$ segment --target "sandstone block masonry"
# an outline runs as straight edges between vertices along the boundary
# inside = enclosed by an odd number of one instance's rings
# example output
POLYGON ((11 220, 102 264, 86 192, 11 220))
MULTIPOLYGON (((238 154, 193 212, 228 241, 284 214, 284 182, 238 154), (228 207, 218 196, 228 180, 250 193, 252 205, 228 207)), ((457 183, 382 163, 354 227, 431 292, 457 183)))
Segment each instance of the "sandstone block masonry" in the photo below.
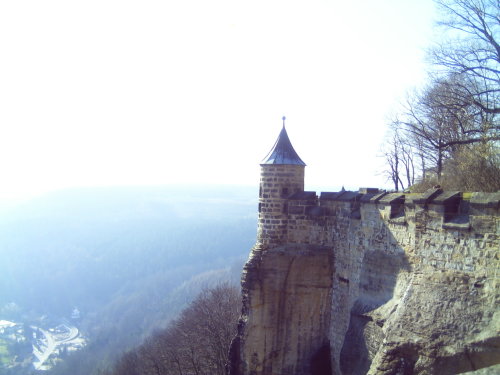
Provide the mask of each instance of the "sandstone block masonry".
POLYGON ((500 363, 500 220, 499 211, 500 193, 474 193, 450 192, 434 189, 422 194, 387 193, 374 189, 322 193, 308 192, 303 189, 304 167, 299 165, 262 165, 257 242, 244 269, 242 278, 243 306, 238 332, 231 349, 230 374, 235 375, 379 374, 455 374, 489 368, 500 363))
POLYGON ((299 165, 269 165, 262 169, 260 182, 259 197, 259 213, 258 232, 257 237, 259 245, 266 246, 286 243, 287 226, 288 222, 287 206, 288 197, 293 193, 304 191, 304 167, 299 165))

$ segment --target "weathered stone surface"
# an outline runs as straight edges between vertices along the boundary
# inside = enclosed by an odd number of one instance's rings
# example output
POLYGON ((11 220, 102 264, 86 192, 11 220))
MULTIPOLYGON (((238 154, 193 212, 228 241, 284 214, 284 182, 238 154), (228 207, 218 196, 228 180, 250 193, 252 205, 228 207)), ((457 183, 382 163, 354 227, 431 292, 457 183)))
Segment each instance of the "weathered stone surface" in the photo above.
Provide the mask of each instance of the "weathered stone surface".
POLYGON ((500 364, 492 366, 485 368, 483 368, 478 370, 462 373, 465 375, 498 375, 500 372, 500 364))
POLYGON ((330 349, 328 337, 333 270, 333 255, 331 249, 308 246, 291 246, 264 251, 255 248, 245 268, 243 279, 244 313, 242 317, 245 328, 240 337, 242 342, 240 348, 242 360, 240 365, 242 374, 268 375, 275 374, 310 374, 317 362, 330 363, 330 349))
MULTIPOLYGON (((444 271, 440 272, 430 269, 420 273, 414 273, 406 288, 405 297, 395 302, 391 313, 374 311, 370 315, 382 320, 383 341, 370 367, 369 374, 395 374, 404 369, 405 373, 432 374, 456 374, 494 365, 500 361, 498 357, 500 346, 499 327, 497 282, 482 275, 475 275, 460 271, 444 271)), ((368 334, 367 340, 372 340, 368 334)), ((378 342, 380 337, 374 337, 378 342)))

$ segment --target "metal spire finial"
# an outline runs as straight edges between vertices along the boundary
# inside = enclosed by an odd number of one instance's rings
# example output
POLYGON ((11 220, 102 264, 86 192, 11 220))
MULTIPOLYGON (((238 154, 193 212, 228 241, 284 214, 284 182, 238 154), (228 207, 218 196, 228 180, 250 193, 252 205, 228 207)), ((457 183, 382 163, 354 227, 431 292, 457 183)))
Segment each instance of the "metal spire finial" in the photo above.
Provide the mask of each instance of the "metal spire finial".
POLYGON ((283 123, 283 128, 285 128, 285 123, 286 117, 284 116, 282 117, 283 123))

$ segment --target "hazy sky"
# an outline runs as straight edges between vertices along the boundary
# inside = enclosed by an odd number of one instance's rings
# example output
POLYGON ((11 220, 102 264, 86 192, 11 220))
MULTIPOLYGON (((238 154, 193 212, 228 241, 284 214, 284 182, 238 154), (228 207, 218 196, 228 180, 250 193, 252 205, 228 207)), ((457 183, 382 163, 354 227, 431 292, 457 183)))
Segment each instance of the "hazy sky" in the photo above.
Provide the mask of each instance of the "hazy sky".
POLYGON ((377 158, 385 132, 387 119, 407 90, 424 81, 424 50, 432 40, 434 9, 431 0, 284 1, 196 0, 170 1, 92 1, 17 0, 0 2, 0 198, 74 186, 187 183, 218 183, 257 184, 260 162, 272 146, 281 128, 281 116, 286 115, 288 133, 297 152, 306 163, 306 188, 320 186, 333 190, 344 184, 348 188, 389 185, 376 173, 383 160, 377 158))

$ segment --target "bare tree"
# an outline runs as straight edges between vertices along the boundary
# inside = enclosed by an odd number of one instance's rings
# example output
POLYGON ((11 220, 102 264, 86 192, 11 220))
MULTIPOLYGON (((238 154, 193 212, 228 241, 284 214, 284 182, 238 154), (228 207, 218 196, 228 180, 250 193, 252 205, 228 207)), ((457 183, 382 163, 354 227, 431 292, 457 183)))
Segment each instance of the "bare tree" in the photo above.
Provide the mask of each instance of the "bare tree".
POLYGON ((387 167, 385 174, 390 181, 394 184, 394 188, 397 192, 401 186, 402 190, 409 186, 413 185, 415 181, 415 176, 414 153, 412 145, 403 137, 401 137, 400 132, 397 126, 394 126, 392 130, 389 138, 385 145, 385 148, 383 152, 387 167))
POLYGON ((168 372, 168 363, 165 359, 164 347, 161 344, 160 333, 156 333, 145 340, 141 347, 137 350, 141 371, 142 374, 146 375, 165 375, 174 374, 174 372, 168 372))
POLYGON ((240 311, 239 298, 239 294, 238 290, 220 286, 207 291, 199 296, 196 302, 192 307, 195 316, 203 318, 197 321, 201 323, 197 328, 199 332, 206 338, 204 343, 205 345, 206 357, 210 358, 210 362, 213 369, 213 374, 224 374, 228 351, 232 339, 235 333, 235 326, 226 324, 229 322, 234 322, 238 319, 240 311))
MULTIPOLYGON (((392 126, 399 130, 399 139, 394 139, 386 157, 391 179, 399 185, 403 185, 401 176, 405 173, 407 177, 411 175, 410 170, 415 167, 414 158, 418 157, 423 180, 435 177, 441 185, 444 169, 453 169, 454 173, 473 174, 463 167, 465 155, 471 158, 478 158, 492 168, 481 168, 480 170, 491 175, 498 166, 498 160, 495 156, 495 145, 500 139, 500 125, 498 117, 500 113, 500 47, 498 38, 500 34, 500 0, 435 0, 441 15, 441 20, 438 24, 444 31, 442 42, 430 51, 431 60, 436 68, 432 75, 432 79, 426 88, 409 98, 392 126), (404 150, 412 150, 406 156, 404 150), (485 156, 485 152, 493 153, 485 156)), ((467 176, 454 176, 454 182, 472 180, 467 176)), ((495 181, 489 175, 478 180, 495 181)), ((451 175, 449 171, 445 173, 449 179, 451 175)), ((407 184, 414 183, 409 178, 407 184)))
POLYGON ((158 332, 147 340, 137 349, 128 353, 117 362, 113 375, 123 375, 134 374, 129 371, 137 371, 142 375, 225 375, 225 367, 231 339, 235 336, 240 309, 240 302, 239 289, 225 282, 212 289, 205 289, 164 331, 158 332), (129 363, 131 368, 126 368, 129 363))
MULTIPOLYGON (((460 76, 460 80, 453 83, 454 100, 459 104, 476 106, 479 113, 483 112, 494 115, 500 114, 500 39, 500 2, 496 0, 435 0, 441 15, 441 19, 438 23, 448 36, 437 46, 431 50, 432 61, 440 70, 442 76, 460 76)), ((495 127, 498 129, 498 122, 495 127)))
POLYGON ((421 160, 423 174, 427 172, 429 166, 440 181, 444 166, 444 162, 465 145, 496 141, 500 139, 500 133, 492 127, 493 119, 491 114, 483 113, 478 121, 477 108, 471 104, 465 105, 456 102, 453 91, 454 86, 458 80, 457 76, 453 78, 434 80, 427 88, 407 99, 402 111, 392 125, 400 130, 405 143, 410 143, 415 153, 421 160))
POLYGON ((414 161, 415 157, 412 145, 406 140, 400 137, 401 160, 404 168, 404 174, 406 178, 406 186, 407 188, 411 186, 415 183, 415 165, 414 161))
POLYGON ((117 373, 121 375, 141 375, 142 373, 139 368, 139 362, 140 360, 137 352, 133 351, 129 351, 124 354, 118 361, 115 366, 114 373, 117 373))
POLYGON ((397 143, 397 138, 395 133, 392 138, 386 143, 384 153, 384 157, 386 162, 387 168, 385 172, 388 180, 391 180, 394 185, 394 188, 397 192, 399 189, 399 185, 401 180, 400 175, 399 149, 397 143))
POLYGON ((235 333, 236 325, 240 310, 239 297, 239 290, 226 284, 211 289, 203 291, 193 303, 182 313, 181 318, 176 322, 176 327, 181 333, 182 350, 185 362, 193 374, 215 374, 224 375, 227 356, 231 340, 235 333))
POLYGON ((453 120, 454 116, 450 115, 449 108, 435 102, 437 96, 436 92, 444 88, 438 84, 431 86, 422 92, 408 99, 406 103, 403 111, 393 123, 393 126, 401 132, 405 137, 407 143, 413 143, 414 147, 418 149, 422 157, 427 161, 426 165, 432 165, 439 179, 442 172, 444 158, 447 151, 453 146, 460 142, 460 135, 454 131, 453 120))

